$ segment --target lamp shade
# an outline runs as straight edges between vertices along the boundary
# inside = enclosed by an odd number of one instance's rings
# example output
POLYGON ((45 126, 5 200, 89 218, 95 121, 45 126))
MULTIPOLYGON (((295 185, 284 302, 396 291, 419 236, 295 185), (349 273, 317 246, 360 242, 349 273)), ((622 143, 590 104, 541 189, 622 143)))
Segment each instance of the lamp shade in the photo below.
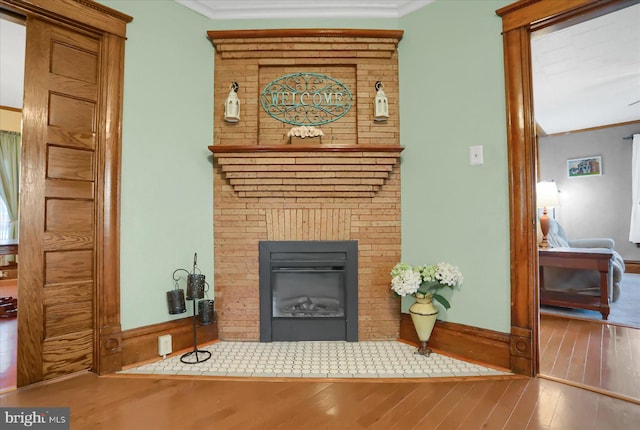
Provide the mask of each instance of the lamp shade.
POLYGON ((537 203, 537 208, 553 207, 557 207, 559 204, 558 191, 556 183, 552 181, 542 181, 537 183, 536 189, 537 203))

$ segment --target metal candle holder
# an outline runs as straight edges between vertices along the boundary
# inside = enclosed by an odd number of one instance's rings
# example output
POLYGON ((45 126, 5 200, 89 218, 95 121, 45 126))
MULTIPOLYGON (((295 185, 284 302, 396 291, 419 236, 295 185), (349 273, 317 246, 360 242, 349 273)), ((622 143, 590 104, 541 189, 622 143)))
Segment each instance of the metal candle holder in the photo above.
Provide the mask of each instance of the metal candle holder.
POLYGON ((216 315, 214 309, 214 301, 209 299, 203 299, 198 302, 198 315, 199 321, 201 325, 206 325, 210 324, 216 320, 216 315))
POLYGON ((168 308, 169 314, 178 314, 186 312, 186 307, 185 300, 184 291, 178 287, 176 282, 176 288, 172 289, 166 293, 167 297, 168 308))
POLYGON ((186 364, 195 364, 203 362, 211 358, 211 351, 197 349, 197 331, 196 308, 196 300, 204 298, 204 293, 209 287, 205 280, 205 275, 201 274, 200 270, 197 266, 197 252, 194 255, 193 269, 191 273, 184 269, 178 269, 173 272, 173 278, 176 283, 180 278, 175 275, 181 271, 187 272, 187 292, 186 299, 192 301, 193 305, 193 350, 182 355, 180 361, 186 364))

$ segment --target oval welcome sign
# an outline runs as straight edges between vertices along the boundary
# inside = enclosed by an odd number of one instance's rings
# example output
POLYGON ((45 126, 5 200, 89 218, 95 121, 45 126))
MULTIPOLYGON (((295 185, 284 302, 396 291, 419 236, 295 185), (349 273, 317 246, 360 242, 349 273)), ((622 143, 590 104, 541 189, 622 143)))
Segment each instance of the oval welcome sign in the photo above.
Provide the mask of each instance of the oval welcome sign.
POLYGON ((322 125, 338 120, 348 113, 353 103, 352 94, 344 84, 335 79, 325 75, 314 73, 295 73, 280 77, 266 85, 260 96, 260 101, 265 112, 278 121, 294 125, 322 125))

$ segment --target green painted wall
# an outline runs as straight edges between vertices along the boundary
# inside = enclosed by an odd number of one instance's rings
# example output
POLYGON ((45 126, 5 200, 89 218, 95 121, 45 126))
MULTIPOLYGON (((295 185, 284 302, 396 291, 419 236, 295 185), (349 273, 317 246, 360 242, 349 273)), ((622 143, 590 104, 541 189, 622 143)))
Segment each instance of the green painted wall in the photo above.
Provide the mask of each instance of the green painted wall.
MULTIPOLYGON (((400 44, 400 68, 401 144, 405 146, 402 163, 403 260, 414 265, 446 261, 459 265, 466 279, 463 287, 452 296, 452 309, 440 316, 446 320, 506 332, 510 331, 508 190, 501 29, 501 22, 494 12, 508 1, 438 1, 402 19, 293 21, 289 20, 216 21, 208 19, 171 1, 101 0, 103 4, 135 17, 127 30, 123 134, 121 277, 122 327, 128 329, 174 319, 167 311, 165 292, 173 287, 172 274, 176 268, 191 268, 193 253, 197 251, 199 265, 211 284, 213 279, 213 234, 212 161, 207 147, 213 140, 213 105, 213 48, 206 37, 206 30, 312 27, 402 29, 406 32, 400 44), (484 166, 469 166, 468 146, 484 145, 484 166)), ((405 299, 405 312, 411 299, 405 299)))
MULTIPOLYGON (((167 311, 166 292, 174 287, 171 273, 178 268, 192 269, 194 252, 198 254, 198 264, 210 284, 213 280, 213 175, 211 154, 207 147, 213 143, 213 49, 205 34, 210 26, 209 20, 172 1, 135 1, 122 0, 100 2, 135 18, 127 27, 127 41, 125 47, 125 74, 122 151, 121 224, 121 322, 124 330, 174 319, 167 311)), ((187 316, 193 312, 189 301, 187 316)))
MULTIPOLYGON (((440 315, 441 319, 504 332, 510 332, 509 215, 505 99, 501 28, 501 20, 494 11, 509 2, 505 1, 437 1, 400 20, 405 36, 399 46, 400 70, 401 144, 406 147, 402 160, 402 258, 409 264, 429 264, 445 261, 459 266, 465 278, 464 284, 451 295, 452 309, 440 315), (474 166, 469 165, 469 146, 483 145, 484 165, 474 166)), ((405 311, 412 301, 406 297, 402 305, 405 311)))

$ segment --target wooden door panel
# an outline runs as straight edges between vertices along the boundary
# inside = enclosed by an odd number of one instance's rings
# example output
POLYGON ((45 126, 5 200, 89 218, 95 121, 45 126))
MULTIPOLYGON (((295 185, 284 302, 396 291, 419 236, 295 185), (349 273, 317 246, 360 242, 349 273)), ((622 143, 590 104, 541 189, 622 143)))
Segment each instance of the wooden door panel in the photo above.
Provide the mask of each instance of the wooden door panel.
POLYGON ((96 99, 97 87, 94 83, 87 83, 63 76, 49 75, 49 81, 50 89, 55 92, 63 94, 73 94, 76 98, 96 99))
MULTIPOLYGON (((98 39, 87 37, 83 34, 71 31, 57 27, 55 36, 51 41, 51 46, 53 47, 57 45, 61 46, 65 46, 71 50, 84 51, 91 55, 95 55, 100 49, 100 43, 98 39)), ((59 51, 52 49, 52 51, 49 55, 51 59, 49 66, 49 71, 54 72, 51 66, 54 62, 54 58, 59 51)), ((70 56, 66 58, 74 59, 70 56)), ((58 60, 65 60, 63 58, 58 60)))
POLYGON ((67 233, 55 232, 45 232, 43 239, 44 251, 75 250, 90 249, 94 247, 93 232, 78 233, 74 232, 67 233))
POLYGON ((92 182, 69 180, 46 180, 44 193, 46 198, 51 198, 55 197, 60 198, 69 198, 94 199, 94 187, 92 182))
POLYGON ((69 335, 65 335, 56 337, 44 343, 42 350, 42 358, 43 380, 51 379, 82 370, 91 368, 93 361, 93 341, 94 339, 93 330, 87 330, 69 335))
POLYGON ((93 283, 90 281, 81 282, 72 282, 60 285, 52 286, 47 286, 43 291, 43 300, 49 305, 58 305, 73 302, 84 302, 92 300, 93 292, 93 283))
POLYGON ((62 76, 89 83, 97 84, 97 58, 95 54, 98 48, 97 45, 90 48, 92 52, 82 49, 57 42, 52 45, 52 58, 50 72, 58 76, 62 76))
POLYGON ((70 96, 52 93, 50 96, 49 105, 49 125, 56 126, 69 130, 77 131, 94 132, 95 108, 95 103, 88 101, 77 99, 70 96))
POLYGON ((82 132, 65 130, 54 127, 48 127, 47 134, 47 140, 50 144, 59 145, 64 145, 68 147, 82 148, 91 149, 95 149, 95 133, 91 132, 82 132))
POLYGON ((93 231, 93 202, 89 200, 72 200, 48 199, 46 205, 46 219, 45 228, 47 232, 51 231, 66 232, 88 232, 93 231))
POLYGON ((45 305, 44 309, 45 323, 45 338, 50 339, 64 335, 71 335, 84 330, 91 330, 93 327, 93 301, 74 301, 69 303, 50 305, 45 305))
POLYGON ((76 334, 92 329, 94 324, 93 301, 93 281, 86 282, 74 282, 61 285, 48 286, 44 289, 43 304, 44 302, 45 339, 52 339, 61 336, 66 336, 70 339, 76 334))
POLYGON ((93 180, 94 174, 94 155, 93 151, 89 151, 65 148, 50 145, 47 158, 48 172, 48 178, 80 180, 93 180))
POLYGON ((65 251, 47 252, 45 255, 45 285, 91 280, 93 275, 93 250, 84 250, 80 251, 65 251))

